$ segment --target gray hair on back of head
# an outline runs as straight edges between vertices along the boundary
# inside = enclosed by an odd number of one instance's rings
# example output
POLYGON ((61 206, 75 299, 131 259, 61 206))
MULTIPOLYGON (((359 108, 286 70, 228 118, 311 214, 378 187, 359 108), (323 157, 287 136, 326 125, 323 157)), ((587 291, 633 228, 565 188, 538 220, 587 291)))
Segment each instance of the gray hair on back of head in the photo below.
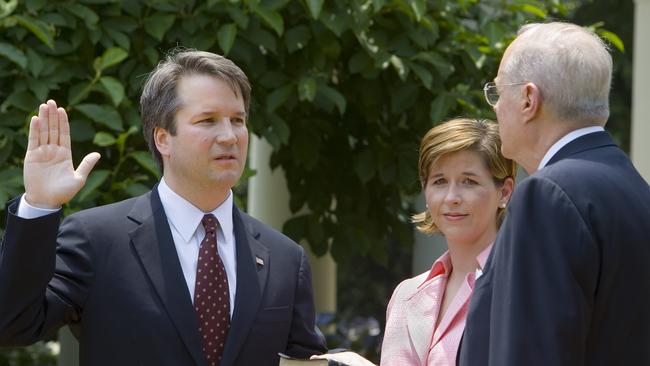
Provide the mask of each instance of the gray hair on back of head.
POLYGON ((609 96, 613 62, 607 46, 595 33, 578 25, 560 22, 544 23, 537 23, 525 25, 519 30, 515 48, 502 69, 509 82, 531 82, 539 87, 545 106, 551 110, 557 118, 582 124, 605 124, 609 116, 609 96))

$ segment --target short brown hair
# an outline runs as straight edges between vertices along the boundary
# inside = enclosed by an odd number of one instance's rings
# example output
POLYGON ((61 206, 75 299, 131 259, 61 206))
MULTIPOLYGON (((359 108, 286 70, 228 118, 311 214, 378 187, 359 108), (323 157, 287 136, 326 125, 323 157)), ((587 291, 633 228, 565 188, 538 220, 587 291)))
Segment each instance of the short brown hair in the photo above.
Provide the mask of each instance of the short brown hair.
MULTIPOLYGON (((423 190, 426 185, 430 167, 434 164, 443 156, 451 153, 468 150, 479 153, 482 157, 497 186, 501 186, 507 178, 515 178, 517 170, 516 164, 511 160, 504 157, 501 153, 501 141, 499 136, 497 124, 491 120, 460 118, 444 122, 430 129, 423 138, 420 146, 419 159, 419 176, 423 190)), ((427 209, 426 210, 421 213, 412 216, 412 221, 417 224, 418 231, 428 234, 432 234, 439 231, 427 209)), ((505 209, 498 207, 497 224, 500 225, 505 214, 505 209)))
POLYGON ((242 97, 247 115, 249 110, 251 89, 248 79, 243 71, 229 59, 213 53, 188 49, 177 48, 171 51, 164 60, 159 63, 145 81, 140 101, 140 110, 144 136, 149 148, 161 171, 163 170, 162 157, 155 144, 154 133, 156 127, 164 128, 172 135, 176 134, 175 114, 182 106, 177 94, 177 85, 184 76, 195 75, 209 75, 227 83, 238 96, 242 97))

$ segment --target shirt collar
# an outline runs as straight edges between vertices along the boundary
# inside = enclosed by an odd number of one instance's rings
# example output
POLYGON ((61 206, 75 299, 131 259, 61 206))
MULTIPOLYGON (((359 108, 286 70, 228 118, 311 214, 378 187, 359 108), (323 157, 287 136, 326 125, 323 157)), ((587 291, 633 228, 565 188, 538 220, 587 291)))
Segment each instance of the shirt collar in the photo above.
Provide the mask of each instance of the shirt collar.
MULTIPOLYGON (((426 278, 418 287, 422 286, 427 282, 439 275, 447 275, 451 272, 452 266, 449 251, 447 251, 434 262, 428 276, 426 278)), ((490 243, 476 258, 479 265, 479 269, 482 269, 484 267, 491 250, 493 243, 490 243)))
POLYGON ((493 246, 494 242, 493 242, 485 248, 476 258, 479 265, 479 269, 483 269, 491 251, 491 249, 493 246))
POLYGON ((589 126, 572 131, 563 137, 554 144, 551 147, 540 162, 537 170, 540 170, 545 167, 554 155, 563 147, 572 141, 580 137, 590 133, 600 132, 604 131, 604 128, 600 126, 589 126))
MULTIPOLYGON (((203 217, 206 213, 201 210, 179 195, 170 188, 162 177, 158 187, 158 192, 166 215, 171 225, 175 228, 186 243, 190 243, 192 237, 196 231, 203 217)), ((211 212, 217 219, 223 233, 228 233, 232 232, 233 226, 232 218, 233 202, 232 191, 229 191, 227 198, 216 208, 211 212)))

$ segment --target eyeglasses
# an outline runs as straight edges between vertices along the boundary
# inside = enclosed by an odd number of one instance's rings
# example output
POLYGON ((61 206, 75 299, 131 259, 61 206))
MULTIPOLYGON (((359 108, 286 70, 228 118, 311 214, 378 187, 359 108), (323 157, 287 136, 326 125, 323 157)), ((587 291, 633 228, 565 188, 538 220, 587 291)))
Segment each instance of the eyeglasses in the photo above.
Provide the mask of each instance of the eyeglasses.
MULTIPOLYGON (((498 101, 499 97, 499 92, 495 83, 493 82, 487 82, 484 86, 483 90, 485 98, 487 102, 490 106, 495 107, 498 101)), ((526 84, 528 82, 516 82, 518 83, 500 84, 501 87, 507 86, 511 86, 522 85, 526 84)))

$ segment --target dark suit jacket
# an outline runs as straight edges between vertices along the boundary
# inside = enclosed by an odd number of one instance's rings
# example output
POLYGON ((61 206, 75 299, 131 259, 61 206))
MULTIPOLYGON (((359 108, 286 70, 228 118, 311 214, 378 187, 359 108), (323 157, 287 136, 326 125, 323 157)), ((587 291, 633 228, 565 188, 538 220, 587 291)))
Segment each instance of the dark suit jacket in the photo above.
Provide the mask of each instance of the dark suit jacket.
POLYGON ((476 282, 460 352, 460 365, 500 366, 521 365, 650 365, 650 188, 606 132, 584 135, 560 149, 545 168, 527 178, 515 189, 505 221, 501 228, 483 274, 476 282))
MULTIPOLYGON (((80 341, 80 364, 85 365, 207 365, 202 349, 196 316, 176 252, 168 223, 156 188, 145 195, 113 204, 82 211, 66 218, 59 228, 60 213, 26 221, 14 215, 18 201, 8 203, 6 232, 0 251, 0 345, 26 345, 48 336, 65 324, 71 324, 80 341)), ((278 365, 278 351, 302 358, 325 350, 322 338, 315 333, 313 300, 310 269, 303 249, 288 238, 235 208, 233 218, 236 242, 237 288, 233 315, 221 365, 278 365), (256 256, 264 261, 263 265, 256 264, 256 256)))

